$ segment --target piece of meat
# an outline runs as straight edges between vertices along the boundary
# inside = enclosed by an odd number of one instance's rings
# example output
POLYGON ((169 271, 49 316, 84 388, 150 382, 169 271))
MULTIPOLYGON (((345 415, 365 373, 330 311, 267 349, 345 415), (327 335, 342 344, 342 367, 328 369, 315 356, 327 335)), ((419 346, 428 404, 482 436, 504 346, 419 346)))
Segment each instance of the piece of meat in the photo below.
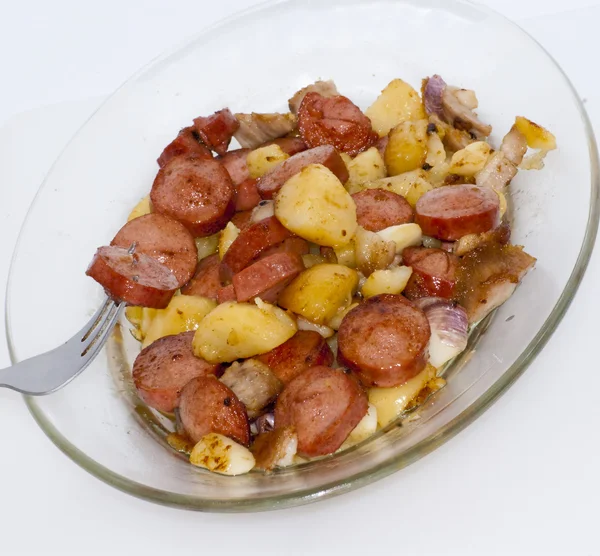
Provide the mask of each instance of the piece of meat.
POLYGON ((232 275, 241 271, 260 255, 264 251, 269 248, 280 243, 293 235, 277 220, 276 216, 272 216, 251 225, 240 233, 227 250, 222 260, 222 271, 225 275, 222 274, 222 278, 230 279, 232 275), (228 278, 228 273, 232 273, 228 278))
POLYGON ((293 114, 297 114, 300 106, 306 94, 312 92, 317 93, 324 97, 331 97, 340 95, 334 82, 330 80, 324 81, 319 80, 297 91, 288 101, 289 109, 293 114))
POLYGON ((162 308, 166 307, 178 287, 178 280, 169 268, 149 255, 134 253, 130 253, 127 249, 115 246, 105 246, 98 249, 85 273, 102 285, 108 296, 118 301, 123 301, 130 305, 154 308, 162 308))
POLYGON ((452 298, 456 281, 456 271, 458 260, 456 256, 441 249, 417 247, 404 248, 402 254, 403 264, 412 268, 413 272, 403 292, 406 297, 411 300, 423 297, 432 297, 452 298))
POLYGON ((413 210, 411 206, 405 198, 391 191, 376 189, 367 189, 351 195, 357 207, 356 208, 358 224, 367 230, 377 232, 391 226, 412 222, 414 219, 413 210))
POLYGON ((224 228, 234 212, 235 204, 235 191, 229 174, 222 164, 215 160, 179 157, 172 160, 161 169, 155 179, 150 194, 152 204, 156 212, 165 214, 180 221, 196 237, 203 237, 214 234, 224 228))
POLYGON ((486 137, 490 135, 492 130, 491 126, 481 122, 470 108, 464 103, 459 98, 455 93, 458 89, 452 87, 448 87, 442 78, 438 74, 423 80, 423 96, 425 108, 428 114, 434 114, 457 129, 466 131, 474 134, 478 137, 486 137))
POLYGON ((295 253, 287 253, 283 252, 270 255, 255 262, 233 276, 232 281, 235 291, 237 302, 245 302, 258 297, 266 302, 275 303, 282 290, 305 268, 301 256, 295 253))
POLYGON ((249 178, 237 185, 235 208, 236 212, 242 211, 251 210, 262 200, 257 188, 257 179, 249 178))
POLYGON ((250 114, 236 113, 235 117, 239 123, 239 127, 234 136, 242 147, 254 149, 265 143, 286 135, 292 131, 295 127, 296 119, 293 114, 271 113, 263 114, 254 112, 250 114))
POLYGON ((192 379, 181 391, 179 410, 181 421, 188 435, 196 442, 209 433, 217 433, 228 437, 243 445, 248 446, 250 439, 249 423, 245 407, 239 400, 232 390, 214 377, 204 376, 192 379))
POLYGON ((219 275, 220 261, 218 254, 213 254, 199 261, 194 275, 190 281, 181 289, 181 293, 187 295, 207 297, 213 299, 218 299, 218 293, 222 286, 219 275))
POLYGON ((250 175, 246 160, 250 149, 243 149, 231 150, 216 160, 220 161, 228 172, 234 185, 238 185, 251 177, 250 175))
POLYGON ((228 301, 236 301, 236 297, 235 290, 233 284, 229 284, 220 288, 217 294, 217 300, 219 304, 224 303, 228 301))
POLYGON ((500 150, 509 161, 517 167, 522 161, 527 149, 527 141, 525 137, 514 124, 506 135, 505 135, 501 144, 500 150))
POLYGON ((289 237, 279 244, 272 247, 262 252, 259 256, 257 260, 263 259, 279 253, 289 253, 301 256, 309 253, 310 249, 309 243, 301 237, 289 237))
POLYGON ((199 137, 193 126, 182 129, 171 143, 167 145, 157 160, 158 165, 162 168, 172 159, 179 156, 194 156, 200 158, 212 158, 212 153, 204 144, 200 142, 199 137))
POLYGON ((438 131, 442 140, 444 147, 450 151, 455 152, 460 150, 466 147, 473 142, 477 141, 477 137, 471 135, 465 131, 457 129, 444 122, 436 115, 433 114, 429 116, 430 125, 435 126, 435 130, 438 131))
POLYGON ((347 98, 343 96, 338 96, 327 98, 317 93, 308 93, 304 98, 298 112, 298 125, 301 137, 308 146, 312 148, 323 145, 332 145, 338 150, 354 156, 365 150, 377 142, 379 138, 372 128, 371 121, 347 98))
POLYGON ((136 358, 132 370, 132 377, 139 396, 149 406, 160 411, 170 413, 178 406, 182 389, 192 379, 200 376, 215 375, 220 371, 221 366, 217 364, 211 364, 200 358, 195 356, 192 349, 192 342, 195 331, 190 331, 160 338, 141 351, 136 358))
POLYGON ((347 168, 342 158, 332 145, 323 145, 302 152, 292 156, 268 172, 260 178, 257 184, 258 191, 263 199, 272 199, 286 181, 299 172, 305 167, 311 164, 322 164, 335 174, 342 183, 346 182, 349 176, 347 168))
POLYGON ((253 224, 252 219, 252 210, 243 211, 237 212, 232 216, 231 221, 241 232, 253 224))
POLYGON ((518 171, 517 167, 508 160, 502 151, 497 151, 489 158, 484 167, 476 176, 476 185, 483 188, 494 189, 492 190, 502 192, 515 176, 518 171))
POLYGON ((282 389, 283 385, 270 369, 263 363, 255 359, 248 359, 242 362, 234 362, 219 379, 233 391, 240 401, 245 405, 249 418, 253 419, 262 414, 264 409, 275 399, 282 389))
POLYGON ((416 211, 415 222, 421 227, 423 234, 447 241, 455 241, 468 234, 485 232, 492 229, 498 225, 500 204, 498 195, 491 189, 472 185, 462 184, 437 188, 427 192, 416 203, 416 211))
POLYGON ((141 253, 151 256, 169 268, 177 279, 179 287, 185 284, 192 276, 196 267, 197 257, 197 251, 194 238, 184 225, 169 216, 154 212, 131 220, 122 227, 112 241, 111 245, 128 249, 133 248, 135 253, 141 253))
POLYGON ((292 338, 265 354, 260 355, 256 358, 267 365, 285 385, 304 371, 314 366, 329 366, 333 364, 334 356, 328 344, 320 334, 314 331, 299 330, 292 338))
POLYGON ((367 412, 368 408, 367 396, 355 377, 339 369, 323 366, 317 366, 306 370, 285 386, 277 401, 275 409, 275 430, 291 426, 295 427, 298 440, 298 454, 310 457, 326 455, 335 452, 343 443, 367 412))
POLYGON ((268 146, 274 144, 278 145, 282 151, 291 156, 306 150, 308 147, 301 138, 297 137, 281 137, 265 143, 260 147, 268 146))
POLYGON ((196 131, 206 146, 218 154, 222 156, 226 153, 231 139, 239 128, 239 122, 227 107, 207 117, 199 117, 193 120, 196 131))
POLYGON ((427 362, 428 344, 431 332, 426 315, 401 295, 381 294, 370 298, 350 311, 344 318, 338 332, 338 362, 355 371, 365 386, 390 387, 401 385, 422 371, 427 362))
POLYGON ((454 299, 464 307, 467 312, 469 323, 476 323, 509 298, 527 272, 534 266, 536 259, 525 253, 521 246, 505 245, 496 241, 491 241, 469 252, 461 258, 457 268, 457 279, 454 299))
POLYGON ((254 440, 251 449, 255 459, 255 468, 270 471, 276 467, 289 465, 293 463, 293 458, 296 453, 298 441, 294 427, 290 426, 277 429, 259 434, 254 440))
POLYGON ((510 242, 511 232, 510 225, 506 222, 502 222, 497 228, 481 234, 472 234, 462 237, 459 241, 453 242, 448 250, 458 256, 462 256, 476 248, 488 242, 496 242, 504 245, 510 242))

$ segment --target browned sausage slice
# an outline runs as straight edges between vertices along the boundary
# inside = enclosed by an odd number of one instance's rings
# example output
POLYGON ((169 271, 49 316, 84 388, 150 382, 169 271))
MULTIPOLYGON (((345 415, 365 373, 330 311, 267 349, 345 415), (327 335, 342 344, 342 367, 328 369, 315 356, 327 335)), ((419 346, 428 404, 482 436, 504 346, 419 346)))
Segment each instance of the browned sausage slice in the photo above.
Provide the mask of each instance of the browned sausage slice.
POLYGON ((230 151, 224 154, 223 157, 219 157, 218 159, 223 165, 229 173, 233 183, 237 185, 250 178, 250 175, 246 160, 250 149, 245 148, 243 149, 238 149, 230 151))
POLYGON ((224 228, 234 212, 235 202, 235 191, 230 176, 222 164, 215 160, 177 157, 166 164, 158 173, 154 181, 150 196, 154 210, 181 221, 195 237, 202 237, 214 234, 224 228))
POLYGON ((267 142, 261 145, 261 147, 269 146, 274 144, 279 146, 281 150, 291 156, 306 150, 308 147, 301 138, 295 137, 282 137, 267 142))
POLYGON ((228 285, 223 287, 219 289, 217 296, 217 300, 219 304, 224 303, 228 301, 236 301, 235 289, 232 283, 228 285))
POLYGON ((231 245, 222 259, 225 275, 228 271, 234 274, 241 271, 260 255, 263 251, 280 243, 292 235, 277 219, 274 215, 253 224, 241 232, 231 245))
POLYGON ((183 426, 190 437, 196 442, 208 433, 217 433, 228 437, 248 447, 250 439, 249 423, 245 407, 228 387, 214 377, 203 376, 192 379, 184 388, 180 397, 179 413, 183 426))
POLYGON ((295 425, 298 439, 298 454, 311 457, 334 453, 341 445, 367 412, 368 406, 367 396, 356 379, 342 370, 323 366, 309 368, 286 385, 277 402, 275 410, 275 427, 278 429, 295 425))
POLYGON ((259 260, 278 253, 292 253, 301 256, 309 253, 310 249, 308 242, 302 238, 298 237, 291 237, 286 239, 281 243, 270 248, 262 252, 258 258, 259 260))
POLYGON ((393 192, 377 189, 368 189, 351 195, 356 205, 357 216, 358 224, 369 231, 376 232, 391 226, 412 222, 413 220, 413 209, 405 198, 393 192))
POLYGON ((465 184, 436 188, 426 193, 417 201, 415 222, 421 227, 424 234, 446 241, 455 241, 468 234, 482 233, 491 230, 499 223, 499 197, 492 189, 465 184))
POLYGON ((194 120, 195 129, 202 140, 210 149, 216 152, 220 155, 224 155, 234 134, 239 129, 239 122, 227 107, 207 117, 199 117, 194 120))
POLYGON ((243 211, 237 212, 232 216, 231 221, 240 231, 244 230, 253 224, 252 219, 251 221, 252 215, 252 210, 243 211))
POLYGON ((235 208, 236 212, 250 210, 257 206, 261 200, 261 197, 257 188, 257 179, 249 178, 237 185, 235 208))
POLYGON ((198 263, 196 271, 193 277, 185 286, 181 288, 181 293, 186 295, 201 296, 216 299, 218 298, 218 293, 222 286, 219 274, 220 260, 218 255, 214 254, 203 259, 198 263))
POLYGON ((149 255, 170 268, 181 286, 187 282, 194 272, 197 260, 197 251, 193 237, 187 229, 180 222, 159 213, 151 213, 132 220, 123 225, 110 244, 128 249, 134 246, 135 252, 149 255))
POLYGON ((350 311, 344 318, 338 332, 338 361, 356 372, 365 386, 391 387, 400 385, 416 375, 425 367, 427 360, 427 349, 430 336, 430 326, 424 313, 400 295, 382 294, 370 298, 350 311))
POLYGON ((344 184, 348 179, 348 170, 343 160, 335 148, 330 145, 325 145, 301 152, 289 158, 268 172, 258 180, 257 187, 260 194, 264 199, 272 199, 287 180, 310 164, 321 164, 330 169, 344 184))
POLYGON ((179 156, 194 156, 200 158, 212 158, 212 154, 208 148, 200 142, 197 133, 193 127, 186 127, 180 131, 178 135, 163 151, 157 161, 160 168, 167 164, 172 159, 179 156))
POLYGON ((329 346, 321 335, 314 331, 300 330, 292 338, 269 352, 258 356, 257 359, 268 365, 271 369, 283 383, 288 383, 301 373, 311 367, 316 366, 330 366, 334 360, 334 356, 329 346))
POLYGON ((316 147, 320 145, 332 145, 337 149, 354 156, 373 145, 379 138, 373 130, 370 120, 363 114, 357 106, 344 96, 335 96, 327 98, 317 93, 311 92, 305 96, 300 106, 298 114, 298 123, 301 137, 309 147, 316 147))
POLYGON ((146 404, 160 411, 169 413, 178 407, 181 391, 190 380, 199 376, 214 375, 220 370, 220 365, 211 364, 193 354, 192 343, 194 331, 162 337, 141 351, 135 360, 132 371, 133 381, 140 397, 146 404))
POLYGON ((458 260, 456 256, 442 249, 415 247, 410 247, 403 250, 402 255, 404 265, 412 267, 413 272, 406 287, 403 292, 406 297, 411 300, 423 297, 433 296, 447 298, 451 298, 454 292, 458 260))
POLYGON ((301 256, 297 254, 284 252, 270 255, 257 261, 233 276, 232 281, 238 302, 245 302, 259 296, 264 302, 275 303, 281 291, 305 268, 301 256))
POLYGON ((105 246, 98 249, 85 273, 103 286, 107 294, 114 299, 123 301, 131 305, 155 308, 163 308, 167 306, 178 286, 178 281, 169 268, 148 255, 135 253, 131 254, 127 249, 114 246, 105 246))

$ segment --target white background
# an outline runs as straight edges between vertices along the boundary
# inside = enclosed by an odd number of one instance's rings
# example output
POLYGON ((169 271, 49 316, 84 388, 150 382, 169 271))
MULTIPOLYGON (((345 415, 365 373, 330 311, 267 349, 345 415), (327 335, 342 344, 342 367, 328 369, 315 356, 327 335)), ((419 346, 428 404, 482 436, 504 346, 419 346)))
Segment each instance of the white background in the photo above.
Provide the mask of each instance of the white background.
MULTIPOLYGON (((600 369, 598 363, 597 284, 600 280, 600 257, 596 252, 575 302, 546 349, 514 387, 481 418, 437 451, 395 475, 353 493, 305 507, 273 513, 232 515, 202 514, 159 507, 118 492, 91 477, 60 453, 34 424, 18 394, 0 390, 0 420, 3 432, 0 446, 0 555, 51 554, 291 554, 295 555, 348 554, 441 555, 600 554, 599 526, 600 510, 600 369)), ((6 283, 8 264, 22 219, 40 181, 65 142, 100 101, 143 64, 218 19, 252 4, 252 0, 205 1, 107 0, 92 3, 73 0, 0 0, 0 287, 6 283)), ((518 22, 544 45, 565 69, 584 100, 598 134, 600 130, 600 101, 597 57, 600 4, 599 0, 485 0, 487 4, 518 22)), ((0 339, 0 367, 10 365, 7 349, 0 339)))

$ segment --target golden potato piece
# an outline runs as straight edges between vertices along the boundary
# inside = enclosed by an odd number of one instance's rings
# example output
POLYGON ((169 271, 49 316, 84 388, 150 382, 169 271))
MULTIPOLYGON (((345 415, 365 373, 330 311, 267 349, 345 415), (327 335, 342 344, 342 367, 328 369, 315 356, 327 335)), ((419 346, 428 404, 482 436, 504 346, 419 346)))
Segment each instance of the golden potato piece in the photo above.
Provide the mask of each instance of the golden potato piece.
POLYGON ((363 285, 361 291, 363 297, 367 298, 381 294, 400 294, 405 288, 412 273, 412 268, 405 266, 399 266, 384 270, 378 270, 372 273, 367 279, 363 285))
POLYGON ((452 157, 450 166, 449 173, 465 177, 469 177, 473 176, 478 172, 482 170, 486 164, 491 151, 490 145, 484 141, 478 141, 468 145, 464 148, 454 153, 452 157))
POLYGON ((195 241, 198 254, 198 261, 199 261, 217 252, 220 237, 220 233, 217 233, 211 236, 195 238, 195 241))
POLYGON ((427 132, 428 120, 419 120, 415 121, 406 121, 398 125, 391 130, 385 152, 385 162, 389 175, 392 176, 420 168, 422 167, 425 162, 427 154, 427 145, 428 139, 427 132))
POLYGON ((371 148, 358 155, 346 164, 349 174, 349 178, 346 184, 347 188, 355 184, 359 184, 379 179, 385 177, 387 174, 384 160, 376 146, 371 148))
POLYGON ((230 221, 225 228, 221 231, 218 242, 218 248, 219 258, 222 260, 225 254, 231 245, 239 235, 240 231, 234 223, 230 221))
POLYGON ((270 145, 253 150, 247 155, 246 162, 251 178, 259 178, 280 164, 290 156, 276 144, 270 145))
POLYGON ((521 116, 516 116, 515 125, 520 132, 525 136, 529 148, 540 149, 546 151, 556 149, 556 138, 552 133, 541 126, 521 116))
POLYGON ((132 210, 127 218, 127 222, 139 217, 143 216, 152 212, 151 202, 150 201, 150 197, 146 196, 140 200, 132 210))

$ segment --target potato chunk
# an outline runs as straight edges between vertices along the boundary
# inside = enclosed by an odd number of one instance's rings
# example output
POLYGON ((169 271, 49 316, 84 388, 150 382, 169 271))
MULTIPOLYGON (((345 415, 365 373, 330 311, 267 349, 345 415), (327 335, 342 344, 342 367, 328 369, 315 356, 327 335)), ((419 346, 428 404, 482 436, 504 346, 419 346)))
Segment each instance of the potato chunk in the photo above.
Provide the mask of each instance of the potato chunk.
POLYGON ((279 303, 282 307, 286 308, 310 321, 319 324, 325 324, 334 317, 339 310, 349 305, 352 301, 352 297, 358 285, 358 274, 353 270, 338 264, 321 264, 312 267, 303 272, 280 294, 279 303))
POLYGON ((365 115, 371 120, 373 128, 380 137, 387 135, 392 128, 404 121, 425 119, 426 115, 422 101, 417 91, 409 84, 400 79, 393 79, 385 88, 379 96, 369 108, 365 111, 365 115))
POLYGON ((389 175, 391 176, 417 169, 422 167, 425 162, 427 153, 427 132, 428 120, 406 121, 398 125, 391 130, 385 152, 385 162, 389 175))
POLYGON ((196 331, 193 342, 194 353, 212 363, 223 362, 231 362, 237 359, 243 359, 267 352, 282 344, 294 335, 297 330, 297 326, 295 322, 286 312, 275 306, 263 302, 257 298, 256 304, 246 303, 226 302, 219 305, 201 321, 196 331))
POLYGON ((412 273, 412 268, 405 266, 399 266, 384 270, 378 270, 372 273, 367 279, 363 285, 361 291, 363 297, 367 298, 381 294, 400 294, 405 288, 412 273))
POLYGON ((246 162, 251 178, 259 178, 280 164, 290 156, 276 144, 266 146, 256 149, 247 154, 246 162))
POLYGON ((384 160, 376 146, 371 148, 361 153, 351 160, 346 164, 349 174, 349 178, 346 184, 347 188, 355 184, 359 184, 379 179, 385 177, 387 173, 384 160))
POLYGON ((554 135, 543 127, 521 116, 518 116, 515 121, 515 125, 520 132, 525 136, 528 147, 536 149, 540 149, 546 151, 556 149, 556 139, 554 135))
POLYGON ((489 144, 483 141, 478 141, 468 145, 464 148, 454 153, 452 157, 450 166, 449 173, 465 177, 471 177, 483 169, 487 161, 491 151, 489 144))
POLYGON ((412 171, 358 185, 351 188, 350 193, 354 193, 361 190, 368 189, 381 189, 388 190, 403 196, 414 208, 419 198, 434 187, 427 181, 427 173, 421 169, 417 169, 412 171))
POLYGON ((277 195, 275 203, 275 216, 285 227, 299 236, 320 245, 333 247, 345 245, 352 239, 357 227, 356 206, 351 196, 338 179, 328 168, 319 164, 306 165, 300 172, 289 179, 282 187, 277 195))

